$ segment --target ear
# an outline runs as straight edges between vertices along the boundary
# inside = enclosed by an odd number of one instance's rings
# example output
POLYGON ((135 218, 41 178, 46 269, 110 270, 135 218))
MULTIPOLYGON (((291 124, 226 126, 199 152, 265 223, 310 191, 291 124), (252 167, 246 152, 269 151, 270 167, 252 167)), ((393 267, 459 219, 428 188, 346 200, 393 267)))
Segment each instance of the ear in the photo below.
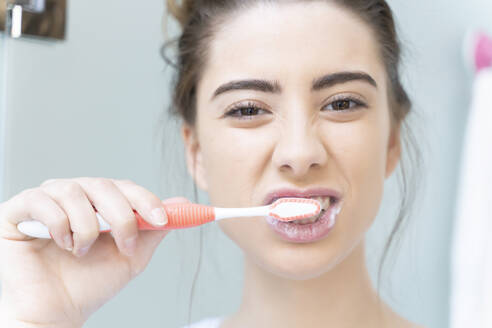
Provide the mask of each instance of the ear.
POLYGON ((401 154, 401 150, 400 129, 401 123, 397 123, 392 129, 389 139, 387 152, 386 169, 385 177, 387 178, 391 176, 397 165, 400 159, 401 154))
POLYGON ((188 172, 200 189, 207 191, 208 186, 206 182, 205 175, 205 171, 203 165, 202 156, 200 147, 196 133, 195 129, 191 127, 187 124, 183 123, 181 130, 181 132, 185 147, 185 152, 187 168, 188 172))

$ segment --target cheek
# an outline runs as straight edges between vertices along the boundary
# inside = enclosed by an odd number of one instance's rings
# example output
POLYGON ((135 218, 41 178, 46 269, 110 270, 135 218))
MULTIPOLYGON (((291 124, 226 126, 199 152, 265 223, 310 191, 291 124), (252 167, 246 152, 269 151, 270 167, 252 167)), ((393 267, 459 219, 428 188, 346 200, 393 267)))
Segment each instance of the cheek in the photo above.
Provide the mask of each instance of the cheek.
MULTIPOLYGON (((254 129, 242 129, 219 126, 213 130, 218 133, 208 135, 202 145, 202 151, 208 186, 208 194, 212 205, 222 207, 244 207, 253 205, 252 199, 265 178, 266 168, 271 158, 274 137, 272 129, 262 128, 254 129)), ((223 232, 245 252, 251 254, 258 253, 258 245, 265 245, 265 241, 272 239, 272 234, 263 218, 238 218, 229 220, 222 220, 217 223, 223 232)))
MULTIPOLYGON (((331 148, 338 167, 338 171, 342 174, 347 186, 343 211, 346 221, 340 221, 340 229, 346 228, 348 234, 348 229, 356 230, 361 234, 366 231, 376 216, 379 208, 382 197, 385 177, 385 172, 387 148, 387 141, 389 129, 385 120, 380 117, 376 119, 363 120, 341 127, 344 131, 333 131, 329 140, 333 140, 331 148)), ((352 235, 357 232, 351 231, 352 235)))
POLYGON ((271 142, 272 138, 267 130, 230 128, 222 126, 215 129, 208 129, 216 133, 205 136, 201 145, 203 161, 208 187, 208 193, 212 204, 216 206, 235 207, 250 206, 252 203, 251 198, 256 187, 262 178, 264 171, 269 159, 268 154, 271 149, 271 142))

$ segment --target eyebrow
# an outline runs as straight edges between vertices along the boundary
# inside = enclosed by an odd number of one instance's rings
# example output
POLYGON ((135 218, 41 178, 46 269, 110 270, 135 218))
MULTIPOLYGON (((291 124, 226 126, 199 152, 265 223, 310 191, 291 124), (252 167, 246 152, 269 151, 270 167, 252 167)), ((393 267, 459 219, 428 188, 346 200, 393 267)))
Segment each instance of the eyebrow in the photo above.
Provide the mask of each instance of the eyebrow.
MULTIPOLYGON (((271 93, 281 93, 282 90, 278 81, 271 81, 255 79, 250 79, 246 80, 237 80, 228 82, 218 87, 213 94, 211 100, 212 100, 219 95, 234 90, 253 90, 271 93)), ((319 78, 313 80, 312 85, 312 91, 316 91, 336 85, 353 81, 361 81, 366 82, 377 88, 377 83, 369 74, 362 72, 336 72, 338 73, 327 74, 319 78)))

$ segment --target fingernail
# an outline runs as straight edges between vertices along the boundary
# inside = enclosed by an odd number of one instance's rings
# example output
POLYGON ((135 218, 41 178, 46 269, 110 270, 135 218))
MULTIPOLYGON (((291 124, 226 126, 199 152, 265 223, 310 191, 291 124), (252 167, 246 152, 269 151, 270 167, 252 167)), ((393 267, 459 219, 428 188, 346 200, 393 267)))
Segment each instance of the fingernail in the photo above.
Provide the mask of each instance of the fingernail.
POLYGON ((137 236, 133 236, 125 240, 124 245, 126 250, 129 255, 133 255, 136 248, 136 242, 137 236))
POLYGON ((90 247, 91 246, 85 246, 87 247, 80 248, 76 253, 76 255, 80 257, 86 254, 88 251, 90 247))
POLYGON ((63 239, 65 247, 66 250, 71 251, 73 250, 73 245, 71 236, 67 234, 68 235, 65 235, 63 239))
POLYGON ((163 226, 168 223, 168 219, 164 209, 162 208, 156 208, 152 210, 151 214, 152 220, 156 225, 163 226))

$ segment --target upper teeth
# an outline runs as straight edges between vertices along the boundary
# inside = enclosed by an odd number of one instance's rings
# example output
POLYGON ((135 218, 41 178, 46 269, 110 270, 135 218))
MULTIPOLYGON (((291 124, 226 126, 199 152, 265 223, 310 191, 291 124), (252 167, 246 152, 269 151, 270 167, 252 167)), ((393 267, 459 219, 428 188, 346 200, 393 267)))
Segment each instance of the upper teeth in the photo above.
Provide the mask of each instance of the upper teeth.
POLYGON ((318 196, 316 197, 310 197, 310 199, 314 199, 320 202, 323 209, 327 209, 330 206, 331 202, 331 197, 327 196, 318 196))

